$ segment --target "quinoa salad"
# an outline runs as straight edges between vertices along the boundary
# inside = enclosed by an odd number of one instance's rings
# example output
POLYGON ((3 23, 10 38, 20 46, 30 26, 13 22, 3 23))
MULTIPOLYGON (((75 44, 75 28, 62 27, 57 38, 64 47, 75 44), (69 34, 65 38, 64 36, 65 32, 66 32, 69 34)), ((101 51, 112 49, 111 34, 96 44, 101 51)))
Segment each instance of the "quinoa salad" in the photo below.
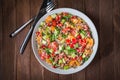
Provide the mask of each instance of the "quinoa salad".
POLYGON ((82 65, 83 64, 88 60, 92 53, 94 44, 94 40, 91 34, 92 34, 88 24, 81 18, 75 15, 71 14, 67 12, 62 12, 60 13, 55 13, 46 17, 46 19, 40 23, 38 28, 35 34, 36 41, 37 45, 38 55, 39 53, 40 59, 41 59, 47 63, 48 64, 52 66, 50 67, 66 70, 71 68, 75 68, 82 65))

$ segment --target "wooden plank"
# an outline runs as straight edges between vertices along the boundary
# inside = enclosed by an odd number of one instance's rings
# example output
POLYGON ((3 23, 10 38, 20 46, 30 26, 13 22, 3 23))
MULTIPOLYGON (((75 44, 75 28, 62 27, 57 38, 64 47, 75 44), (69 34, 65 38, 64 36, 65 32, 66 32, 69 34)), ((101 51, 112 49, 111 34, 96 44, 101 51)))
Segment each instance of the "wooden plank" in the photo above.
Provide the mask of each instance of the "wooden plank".
POLYGON ((113 21, 112 23, 113 17, 113 0, 100 0, 100 55, 101 59, 100 66, 100 80, 114 80, 114 65, 113 67, 114 63, 114 59, 113 54, 114 56, 113 49, 113 37, 114 39, 113 30, 113 21))
POLYGON ((1 14, 2 18, 1 17, 2 21, 0 21, 1 24, 0 25, 2 24, 0 32, 2 32, 1 36, 2 38, 1 37, 2 41, 2 46, 1 50, 2 50, 0 54, 1 55, 0 59, 1 57, 0 62, 1 62, 0 67, 1 65, 0 72, 1 73, 0 76, 1 74, 0 78, 2 80, 15 80, 15 74, 14 76, 15 72, 14 66, 15 67, 14 65, 15 55, 14 51, 15 53, 15 48, 14 50, 15 46, 14 39, 10 39, 9 36, 9 35, 14 28, 14 27, 16 24, 16 19, 15 21, 16 15, 15 17, 16 13, 15 4, 15 0, 11 0, 7 1, 8 0, 2 0, 0 3, 1 6, 2 4, 2 11, 1 10, 0 13, 2 12, 2 15, 1 14))
MULTIPOLYGON (((30 52, 31 54, 30 58, 31 56, 31 69, 30 67, 31 71, 31 80, 43 80, 44 78, 44 68, 43 68, 41 64, 40 66, 40 64, 35 57, 33 52, 32 49, 32 47, 30 52)), ((36 15, 37 15, 37 14, 42 3, 42 0, 30 0, 30 11, 31 17, 32 17, 36 15)))
MULTIPOLYGON (((85 7, 86 11, 85 11, 88 17, 90 17, 91 21, 92 20, 96 27, 99 35, 100 33, 99 18, 99 0, 86 0, 85 3, 85 7)), ((100 78, 100 60, 99 47, 95 57, 92 62, 87 68, 86 73, 86 80, 91 79, 92 80, 96 79, 94 80, 99 80, 100 78)))
POLYGON ((0 0, 0 45, 1 43, 0 48, 0 80, 2 77, 2 71, 1 73, 2 66, 1 68, 2 62, 2 51, 3 53, 2 47, 3 43, 2 45, 2 36, 3 38, 2 33, 2 9, 3 5, 2 7, 2 1, 0 0))
MULTIPOLYGON (((28 44, 25 50, 23 55, 21 55, 19 51, 20 49, 20 47, 29 29, 29 27, 26 27, 23 31, 18 34, 15 39, 16 39, 16 43, 15 47, 17 48, 15 48, 17 60, 16 62, 17 64, 17 68, 16 72, 17 71, 16 75, 16 79, 19 80, 30 80, 30 41, 28 44)), ((16 0, 16 24, 17 24, 16 28, 20 26, 20 25, 24 23, 28 20, 30 19, 30 7, 29 0, 16 0)))
POLYGON ((119 43, 120 39, 120 8, 119 3, 120 5, 120 0, 114 0, 114 5, 113 14, 113 18, 114 30, 114 34, 113 32, 114 36, 114 80, 116 80, 120 79, 120 41, 119 43))

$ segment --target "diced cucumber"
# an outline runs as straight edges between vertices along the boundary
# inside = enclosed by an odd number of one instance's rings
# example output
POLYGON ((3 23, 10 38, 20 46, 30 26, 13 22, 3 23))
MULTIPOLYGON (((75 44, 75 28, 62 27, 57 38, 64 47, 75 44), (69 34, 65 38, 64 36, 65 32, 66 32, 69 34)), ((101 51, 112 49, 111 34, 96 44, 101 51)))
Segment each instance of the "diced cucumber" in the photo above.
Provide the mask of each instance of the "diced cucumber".
POLYGON ((60 28, 59 30, 56 26, 55 30, 54 34, 56 35, 54 36, 58 36, 60 32, 60 28))
POLYGON ((51 16, 52 18, 56 18, 56 14, 52 14, 51 16))
POLYGON ((85 36, 83 33, 80 33, 80 34, 82 38, 82 39, 86 37, 85 36))
POLYGON ((70 48, 70 46, 66 46, 66 50, 69 50, 70 48))
POLYGON ((69 54, 76 53, 76 50, 72 48, 71 47, 68 51, 69 54))
POLYGON ((45 50, 47 54, 49 54, 53 52, 53 50, 48 48, 45 49, 45 50))
POLYGON ((42 27, 46 24, 45 23, 43 20, 40 24, 41 28, 42 27))
POLYGON ((64 70, 66 70, 70 68, 68 67, 70 66, 66 65, 64 66, 64 70))
POLYGON ((77 42, 74 47, 77 48, 79 47, 79 44, 77 42))
POLYGON ((65 42, 65 39, 62 39, 60 42, 61 44, 65 42))
POLYGON ((59 54, 61 52, 59 50, 55 52, 55 54, 59 54))
POLYGON ((86 56, 83 52, 82 58, 85 58, 86 56))
POLYGON ((65 63, 65 59, 63 57, 62 59, 63 63, 65 63))
POLYGON ((60 64, 64 63, 63 62, 63 60, 61 59, 57 62, 60 64))
POLYGON ((85 57, 84 60, 86 61, 90 58, 87 57, 85 57))
POLYGON ((71 56, 73 58, 77 55, 74 53, 72 53, 71 56))
POLYGON ((86 36, 86 32, 84 30, 80 30, 80 34, 82 38, 85 38, 86 36))
POLYGON ((63 35, 62 33, 62 37, 65 38, 68 36, 64 34, 63 35))
POLYGON ((53 62, 53 58, 51 57, 48 59, 52 62, 53 62))
POLYGON ((66 20, 64 18, 63 20, 62 18, 61 23, 64 24, 66 20))
POLYGON ((59 45, 59 51, 63 50, 64 49, 64 45, 59 45))
POLYGON ((64 50, 65 54, 68 54, 68 50, 64 50))
POLYGON ((42 40, 42 44, 46 45, 48 43, 44 40, 42 40))
POLYGON ((55 35, 53 33, 50 38, 50 40, 51 42, 55 40, 55 35))

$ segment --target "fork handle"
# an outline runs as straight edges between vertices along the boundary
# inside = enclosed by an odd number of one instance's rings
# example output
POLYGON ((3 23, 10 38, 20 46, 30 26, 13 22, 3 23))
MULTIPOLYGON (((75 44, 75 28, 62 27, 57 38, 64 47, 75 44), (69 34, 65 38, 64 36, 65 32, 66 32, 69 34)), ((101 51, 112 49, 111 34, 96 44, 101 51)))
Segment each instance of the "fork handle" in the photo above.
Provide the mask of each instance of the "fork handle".
POLYGON ((31 27, 23 42, 20 48, 20 52, 22 55, 28 43, 33 31, 34 27, 35 26, 31 26, 31 27))

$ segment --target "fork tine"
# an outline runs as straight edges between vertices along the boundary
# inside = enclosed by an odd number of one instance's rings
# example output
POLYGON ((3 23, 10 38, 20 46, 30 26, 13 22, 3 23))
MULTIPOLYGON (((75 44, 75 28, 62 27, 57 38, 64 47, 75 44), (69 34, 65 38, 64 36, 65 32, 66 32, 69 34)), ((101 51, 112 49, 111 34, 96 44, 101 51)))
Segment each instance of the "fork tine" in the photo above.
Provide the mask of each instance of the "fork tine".
POLYGON ((49 10, 53 5, 52 1, 47 7, 46 10, 49 10))
POLYGON ((52 2, 47 6, 46 11, 48 12, 52 10, 55 6, 56 5, 52 2))

